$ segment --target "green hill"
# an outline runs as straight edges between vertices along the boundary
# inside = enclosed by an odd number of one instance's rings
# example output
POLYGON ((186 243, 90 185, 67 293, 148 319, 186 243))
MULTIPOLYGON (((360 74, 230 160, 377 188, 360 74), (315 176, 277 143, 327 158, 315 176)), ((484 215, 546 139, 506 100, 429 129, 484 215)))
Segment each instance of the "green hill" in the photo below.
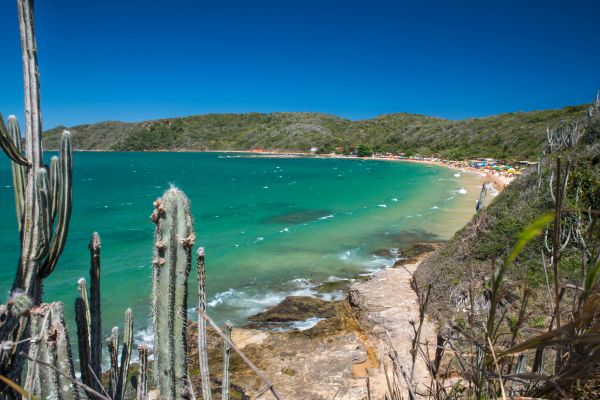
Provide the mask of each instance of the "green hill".
POLYGON ((134 151, 157 150, 251 150, 259 148, 286 152, 308 152, 311 147, 317 147, 320 152, 330 152, 333 148, 350 146, 362 143, 384 152, 400 152, 413 151, 420 154, 435 154, 452 157, 528 158, 538 155, 546 142, 546 125, 555 126, 561 119, 584 118, 588 105, 566 107, 561 109, 503 114, 482 118, 472 118, 460 121, 454 121, 414 114, 401 113, 381 115, 373 119, 352 121, 331 115, 305 112, 287 113, 208 114, 131 123, 108 121, 90 125, 81 125, 68 128, 60 126, 43 133, 45 149, 52 150, 57 149, 61 133, 65 128, 71 131, 75 150, 134 151))

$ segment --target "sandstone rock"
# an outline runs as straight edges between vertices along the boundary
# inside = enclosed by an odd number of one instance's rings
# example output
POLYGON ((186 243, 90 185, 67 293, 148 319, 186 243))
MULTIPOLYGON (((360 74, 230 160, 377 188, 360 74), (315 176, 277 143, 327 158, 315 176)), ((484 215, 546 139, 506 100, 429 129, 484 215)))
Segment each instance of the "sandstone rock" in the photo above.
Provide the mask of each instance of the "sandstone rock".
MULTIPOLYGON (((246 329, 232 329, 232 340, 275 386, 284 399, 361 399, 367 395, 363 379, 354 379, 352 372, 353 364, 363 363, 367 358, 367 350, 361 339, 362 332, 351 316, 349 304, 345 302, 332 302, 337 316, 321 321, 312 328, 302 331, 274 332, 246 329)), ((255 398, 260 395, 260 399, 275 399, 269 391, 262 394, 266 387, 249 367, 245 365, 239 356, 232 351, 231 368, 232 397, 238 399, 255 398)), ((214 330, 208 329, 209 364, 213 398, 220 399, 222 367, 223 343, 214 330)), ((191 323, 188 327, 188 351, 190 358, 190 373, 197 397, 201 398, 201 380, 199 374, 197 351, 197 323, 191 323)))

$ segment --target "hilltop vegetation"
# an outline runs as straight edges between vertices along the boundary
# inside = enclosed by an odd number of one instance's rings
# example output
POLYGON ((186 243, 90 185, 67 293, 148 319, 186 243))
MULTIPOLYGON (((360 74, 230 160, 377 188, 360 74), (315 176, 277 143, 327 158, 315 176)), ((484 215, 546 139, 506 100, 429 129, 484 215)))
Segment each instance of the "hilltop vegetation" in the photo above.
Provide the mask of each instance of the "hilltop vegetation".
MULTIPOLYGON (((556 157, 562 155, 562 180, 570 162, 564 208, 587 210, 600 208, 600 144, 597 140, 600 133, 600 117, 591 124, 587 124, 585 136, 580 141, 580 145, 572 149, 562 149, 543 159, 539 174, 535 167, 528 168, 518 179, 513 182, 486 207, 480 211, 442 247, 420 265, 416 275, 421 284, 432 284, 437 288, 432 293, 428 311, 440 320, 465 313, 457 312, 455 301, 459 293, 468 293, 470 284, 476 293, 484 293, 489 287, 493 259, 497 267, 504 261, 515 244, 519 233, 538 218, 554 211, 555 205, 550 189, 551 181, 556 182, 556 157)), ((542 252, 546 253, 546 266, 550 264, 553 232, 553 222, 547 232, 536 237, 520 252, 516 260, 509 266, 506 279, 520 287, 529 286, 532 291, 532 300, 537 306, 530 307, 534 316, 547 312, 549 307, 545 275, 542 265, 542 252)), ((563 223, 573 227, 559 263, 559 274, 561 282, 582 286, 582 243, 588 240, 591 216, 588 212, 562 212, 563 223)), ((548 273, 549 283, 555 281, 550 267, 548 273)))
POLYGON ((587 105, 565 107, 561 109, 503 114, 488 117, 454 121, 414 114, 401 113, 382 115, 373 119, 353 121, 331 115, 316 113, 286 113, 208 114, 133 123, 110 121, 68 128, 60 126, 42 133, 45 146, 48 150, 57 149, 61 133, 65 128, 71 131, 75 150, 134 151, 161 150, 251 150, 259 148, 284 152, 309 152, 312 146, 318 148, 318 152, 329 154, 334 148, 356 146, 362 143, 380 152, 412 152, 420 154, 435 154, 455 158, 466 157, 490 157, 504 159, 531 158, 540 153, 546 141, 546 127, 557 125, 560 119, 584 118, 587 105))

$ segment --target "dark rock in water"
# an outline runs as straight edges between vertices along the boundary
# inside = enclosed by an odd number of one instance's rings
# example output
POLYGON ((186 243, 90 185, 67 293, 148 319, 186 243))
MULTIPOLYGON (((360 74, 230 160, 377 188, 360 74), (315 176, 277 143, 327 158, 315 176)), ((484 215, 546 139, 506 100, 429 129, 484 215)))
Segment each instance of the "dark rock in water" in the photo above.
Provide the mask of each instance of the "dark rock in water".
POLYGON ((397 267, 408 264, 413 264, 420 260, 424 259, 437 249, 443 245, 443 243, 415 243, 408 247, 403 249, 399 254, 403 257, 396 261, 393 267, 397 267))
POLYGON ((282 302, 266 311, 249 317, 248 319, 253 322, 278 322, 305 321, 306 319, 315 317, 320 318, 329 318, 334 317, 337 313, 342 301, 326 301, 306 296, 288 296, 282 302))
POLYGON ((386 248, 382 248, 369 253, 376 256, 392 258, 394 257, 394 255, 391 251, 391 250, 386 248))
POLYGON ((320 285, 313 289, 319 293, 329 293, 341 290, 348 291, 352 284, 352 280, 342 280, 340 281, 332 281, 324 282, 320 285))

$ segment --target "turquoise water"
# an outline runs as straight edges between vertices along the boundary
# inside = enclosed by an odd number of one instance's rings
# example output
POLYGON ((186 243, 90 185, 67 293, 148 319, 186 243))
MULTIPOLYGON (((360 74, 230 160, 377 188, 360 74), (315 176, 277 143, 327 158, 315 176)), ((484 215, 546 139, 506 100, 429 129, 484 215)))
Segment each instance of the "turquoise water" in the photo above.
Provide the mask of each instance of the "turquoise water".
MULTIPOLYGON (((173 183, 189 196, 195 221, 196 245, 206 248, 208 313, 220 324, 228 319, 240 327, 249 315, 262 311, 291 294, 314 294, 312 288, 320 281, 343 278, 389 266, 394 260, 370 254, 381 248, 400 248, 418 240, 446 240, 474 214, 475 176, 454 177, 455 171, 413 163, 338 159, 249 157, 236 153, 115 153, 77 152, 74 156, 74 205, 66 248, 54 273, 44 281, 44 300, 64 302, 69 326, 75 337, 74 307, 79 277, 89 278, 89 241, 94 230, 100 233, 102 244, 102 308, 103 330, 108 337, 112 326, 122 326, 123 313, 128 306, 133 309, 137 341, 150 341, 153 332, 148 329, 154 225, 149 222, 154 200, 173 183)), ((3 240, 3 256, 0 260, 0 292, 7 294, 12 284, 19 253, 19 246, 10 163, 3 157, 0 166, 0 200, 7 214, 0 229, 3 240)), ((190 276, 190 306, 195 307, 197 292, 196 270, 190 276)), ((334 293, 327 298, 339 298, 343 293, 334 293)), ((48 161, 55 153, 45 152, 48 161)), ((190 318, 197 318, 192 308, 190 318)))

